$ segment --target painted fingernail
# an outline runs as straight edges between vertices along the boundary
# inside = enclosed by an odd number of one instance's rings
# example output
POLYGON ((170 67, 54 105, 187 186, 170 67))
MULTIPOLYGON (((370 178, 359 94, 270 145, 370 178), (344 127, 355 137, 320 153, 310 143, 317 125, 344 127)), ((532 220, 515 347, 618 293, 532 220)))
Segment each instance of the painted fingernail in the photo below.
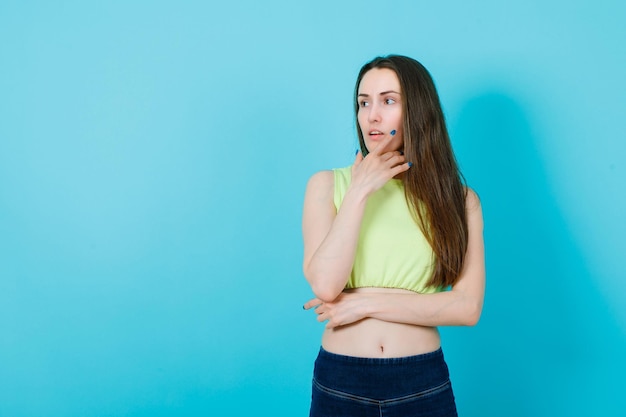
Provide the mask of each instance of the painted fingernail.
POLYGON ((355 155, 357 155, 359 151, 358 148, 357 150, 356 148, 355 155))
POLYGON ((396 134, 396 130, 395 129, 390 132, 390 133, 392 136, 396 134))
POLYGON ((413 163, 412 162, 408 162, 409 167, 412 167, 413 165, 413 163))

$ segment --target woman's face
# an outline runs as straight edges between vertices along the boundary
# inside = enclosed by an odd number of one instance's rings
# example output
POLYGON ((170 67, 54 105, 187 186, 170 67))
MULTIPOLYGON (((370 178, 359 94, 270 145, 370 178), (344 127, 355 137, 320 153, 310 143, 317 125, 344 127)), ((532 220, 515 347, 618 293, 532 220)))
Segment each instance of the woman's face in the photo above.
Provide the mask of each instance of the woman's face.
POLYGON ((380 141, 391 135, 390 131, 397 131, 391 143, 386 149, 390 151, 402 149, 403 143, 402 119, 403 113, 400 84, 397 75, 393 70, 385 68, 374 68, 365 73, 359 85, 357 98, 359 109, 357 115, 357 119, 367 148, 370 152, 374 150, 380 141))

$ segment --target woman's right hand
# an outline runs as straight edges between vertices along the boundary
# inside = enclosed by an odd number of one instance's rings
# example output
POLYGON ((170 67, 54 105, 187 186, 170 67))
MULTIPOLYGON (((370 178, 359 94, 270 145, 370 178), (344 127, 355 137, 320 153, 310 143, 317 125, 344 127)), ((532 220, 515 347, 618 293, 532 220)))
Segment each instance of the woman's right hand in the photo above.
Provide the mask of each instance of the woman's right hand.
POLYGON ((370 152, 367 156, 363 157, 362 153, 358 150, 352 169, 352 178, 350 187, 354 189, 359 190, 368 196, 384 186, 389 180, 406 171, 410 168, 412 164, 406 161, 405 157, 400 151, 390 151, 386 150, 394 137, 390 135, 379 142, 378 146, 370 152))

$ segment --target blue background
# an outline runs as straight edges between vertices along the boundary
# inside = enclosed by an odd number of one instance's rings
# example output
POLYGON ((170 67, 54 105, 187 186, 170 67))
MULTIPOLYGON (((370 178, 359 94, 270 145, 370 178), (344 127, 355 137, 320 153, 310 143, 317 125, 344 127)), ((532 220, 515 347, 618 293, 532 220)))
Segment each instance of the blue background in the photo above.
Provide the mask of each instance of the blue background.
POLYGON ((483 317, 477 327, 441 329, 461 416, 623 416, 626 409, 623 376, 626 372, 625 194, 626 116, 626 3, 619 1, 327 1, 112 1, 104 2, 3 0, 0 4, 0 416, 92 416, 307 415, 312 367, 322 328, 301 306, 311 295, 301 271, 301 208, 306 181, 314 171, 351 164, 356 144, 351 97, 358 68, 377 54, 400 53, 420 59, 430 70, 438 85, 457 155, 470 185, 479 192, 484 206, 488 285, 483 317))

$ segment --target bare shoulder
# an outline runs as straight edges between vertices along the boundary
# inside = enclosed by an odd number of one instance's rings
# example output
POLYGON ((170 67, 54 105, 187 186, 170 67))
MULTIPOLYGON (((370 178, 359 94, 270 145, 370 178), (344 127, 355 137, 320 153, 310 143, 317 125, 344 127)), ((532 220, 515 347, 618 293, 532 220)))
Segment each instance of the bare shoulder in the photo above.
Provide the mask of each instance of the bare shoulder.
POLYGON ((484 226, 482 210, 481 203, 480 199, 477 193, 473 190, 467 186, 466 191, 466 206, 467 220, 469 229, 478 232, 482 232, 484 226))
POLYGON ((326 197, 333 192, 334 188, 334 175, 333 171, 329 170, 323 170, 325 171, 320 171, 312 175, 309 180, 307 186, 307 190, 306 192, 307 196, 316 196, 317 198, 321 198, 326 197))
POLYGON ((480 199, 478 195, 474 190, 469 187, 465 187, 466 193, 466 207, 467 211, 472 212, 481 210, 481 204, 480 199))
POLYGON ((308 184, 318 185, 332 183, 334 182, 334 174, 332 170, 323 170, 318 172, 317 172, 310 177, 308 184))

